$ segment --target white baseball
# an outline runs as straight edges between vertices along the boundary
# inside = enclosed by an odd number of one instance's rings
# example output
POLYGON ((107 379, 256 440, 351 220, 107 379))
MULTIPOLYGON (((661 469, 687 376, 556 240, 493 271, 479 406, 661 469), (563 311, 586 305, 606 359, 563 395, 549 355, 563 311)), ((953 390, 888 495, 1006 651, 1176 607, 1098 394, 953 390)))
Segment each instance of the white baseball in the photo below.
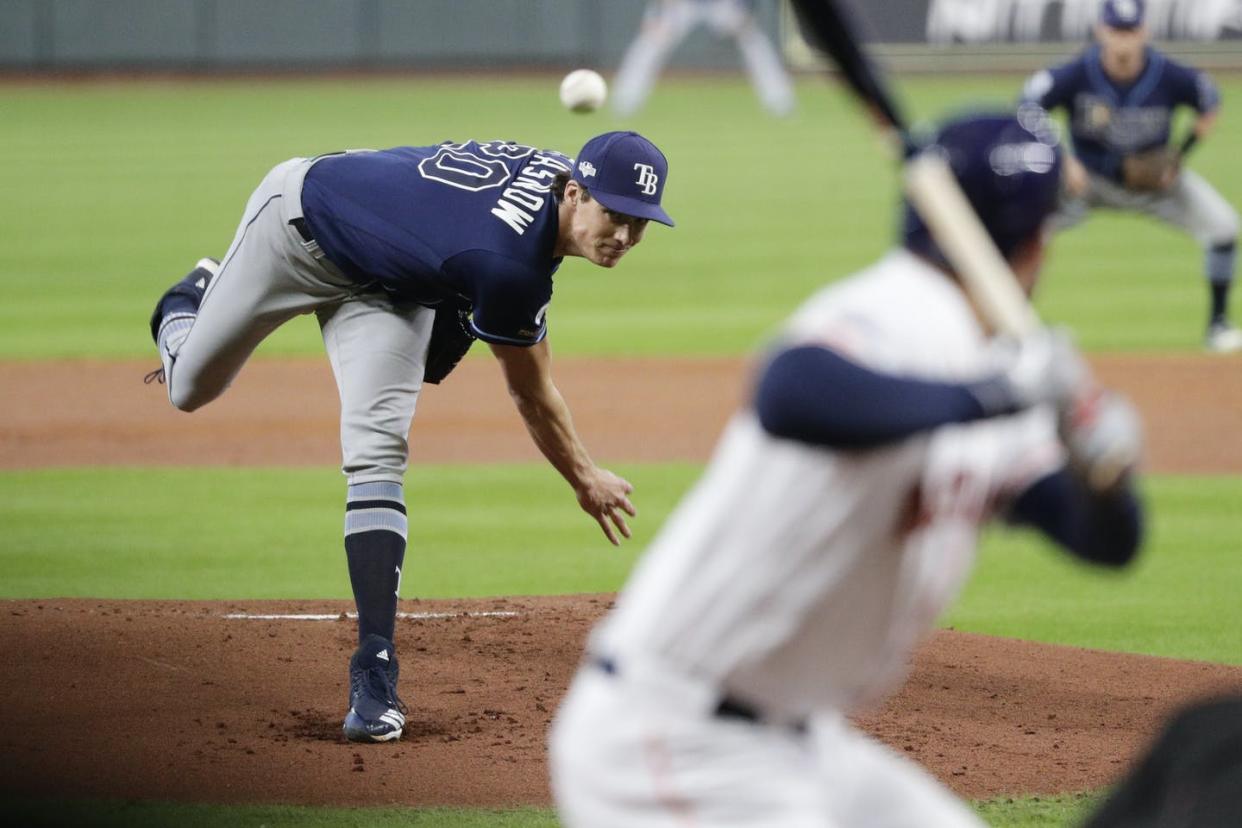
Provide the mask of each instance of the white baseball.
POLYGON ((579 113, 591 112, 597 109, 604 103, 607 93, 607 85, 603 77, 596 71, 589 69, 578 69, 565 76, 560 85, 559 93, 562 104, 571 111, 579 113))

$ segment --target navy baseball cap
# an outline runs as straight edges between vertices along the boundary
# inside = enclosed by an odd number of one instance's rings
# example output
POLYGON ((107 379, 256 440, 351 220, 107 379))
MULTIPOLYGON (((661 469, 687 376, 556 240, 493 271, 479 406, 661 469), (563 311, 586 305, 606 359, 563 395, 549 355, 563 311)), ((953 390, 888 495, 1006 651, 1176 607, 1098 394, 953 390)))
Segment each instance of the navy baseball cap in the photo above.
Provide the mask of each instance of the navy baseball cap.
MULTIPOLYGON (((1007 258, 1037 233, 1056 207, 1060 190, 1063 157, 1058 134, 1046 111, 1033 104, 1025 104, 1014 114, 973 114, 955 119, 943 125, 926 150, 943 154, 968 201, 1002 254, 1007 258)), ((906 247, 943 264, 945 259, 923 220, 907 201, 904 206, 904 242, 906 247)))
POLYGON ((1144 0, 1105 0, 1101 10, 1101 22, 1110 28, 1121 29, 1132 29, 1137 28, 1143 24, 1145 11, 1144 0))
POLYGON ((667 173, 667 159, 652 142, 635 132, 618 131, 601 134, 587 141, 577 156, 571 178, 589 189, 590 194, 608 209, 627 215, 653 220, 672 227, 674 222, 660 205, 667 173))

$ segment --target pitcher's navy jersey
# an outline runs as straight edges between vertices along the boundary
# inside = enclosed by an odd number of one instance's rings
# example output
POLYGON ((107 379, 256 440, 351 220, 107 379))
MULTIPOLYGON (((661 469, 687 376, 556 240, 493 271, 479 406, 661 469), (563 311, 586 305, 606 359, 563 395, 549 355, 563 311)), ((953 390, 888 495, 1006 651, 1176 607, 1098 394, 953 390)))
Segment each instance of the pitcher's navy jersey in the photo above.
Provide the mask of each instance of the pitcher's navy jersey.
POLYGON ((356 152, 326 157, 312 166, 303 184, 302 203, 306 223, 325 255, 349 277, 362 283, 378 283, 396 296, 433 306, 444 300, 468 303, 472 308, 474 333, 489 343, 528 345, 539 342, 546 333, 545 311, 552 295, 552 276, 562 260, 552 256, 558 233, 558 205, 549 189, 557 172, 570 172, 572 161, 562 154, 505 141, 468 142, 356 152))
POLYGON ((1201 114, 1216 110, 1220 100, 1218 90, 1206 73, 1175 62, 1156 49, 1149 47, 1146 53, 1146 67, 1134 82, 1123 85, 1112 81, 1101 66, 1099 46, 1093 46, 1070 63, 1037 73, 1027 83, 1022 97, 1049 110, 1064 106, 1069 114, 1075 153, 1090 171, 1120 181, 1122 157, 1166 145, 1170 137, 1170 124, 1173 112, 1178 105, 1192 106, 1201 114))

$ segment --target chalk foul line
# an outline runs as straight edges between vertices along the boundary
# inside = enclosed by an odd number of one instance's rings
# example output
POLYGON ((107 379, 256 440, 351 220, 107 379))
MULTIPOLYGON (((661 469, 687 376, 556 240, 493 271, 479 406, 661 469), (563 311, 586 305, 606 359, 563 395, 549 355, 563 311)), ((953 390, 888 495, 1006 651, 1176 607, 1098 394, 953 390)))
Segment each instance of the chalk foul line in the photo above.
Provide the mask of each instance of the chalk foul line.
MULTIPOLYGON (((231 620, 299 621, 336 621, 342 617, 342 613, 257 614, 256 613, 226 613, 223 618, 231 620)), ((398 612, 395 617, 402 619, 424 620, 463 617, 475 618, 490 617, 504 618, 509 617, 519 617, 521 613, 514 611, 481 611, 477 612, 398 612)), ((349 619, 356 619, 358 614, 348 611, 344 616, 349 619)))

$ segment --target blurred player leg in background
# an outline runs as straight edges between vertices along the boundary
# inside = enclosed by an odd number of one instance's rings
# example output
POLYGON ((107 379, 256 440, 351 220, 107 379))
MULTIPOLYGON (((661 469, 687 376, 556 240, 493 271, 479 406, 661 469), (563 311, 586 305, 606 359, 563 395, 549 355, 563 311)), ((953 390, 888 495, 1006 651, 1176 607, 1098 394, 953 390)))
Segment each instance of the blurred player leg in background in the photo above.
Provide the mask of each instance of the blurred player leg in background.
POLYGON ((1091 209, 1105 208, 1146 214, 1179 228, 1195 238, 1205 252, 1205 273, 1210 293, 1210 304, 1205 345, 1208 350, 1221 353, 1242 351, 1242 333, 1229 322, 1229 298, 1236 271, 1236 248, 1239 231, 1239 214, 1211 184, 1193 170, 1182 170, 1170 188, 1162 192, 1139 192, 1130 190, 1100 175, 1089 174, 1085 193, 1076 198, 1066 198, 1060 205, 1054 220, 1054 229, 1063 230, 1076 225, 1086 219, 1091 209))
POLYGON ((747 7, 737 4, 732 6, 733 14, 711 25, 720 34, 729 34, 735 39, 745 63, 750 79, 763 106, 772 114, 783 117, 792 113, 795 103, 792 83, 775 49, 763 33, 747 7))
POLYGON ((1236 246, 1239 233, 1239 216, 1235 209, 1201 176, 1190 170, 1183 170, 1170 190, 1152 204, 1151 213, 1191 234, 1205 251, 1205 273, 1209 286, 1211 298, 1206 344, 1208 349, 1217 352, 1242 352, 1242 332, 1230 325, 1228 314, 1228 301, 1236 269, 1236 246))
POLYGON ((719 37, 731 37, 736 41, 757 94, 766 109, 778 116, 791 114, 795 102, 792 83, 776 52, 756 22, 750 3, 745 0, 659 0, 648 5, 638 36, 627 50, 614 80, 613 106, 617 114, 627 116, 637 112, 646 101, 658 75, 671 53, 696 26, 706 25, 719 37))
POLYGON ((652 2, 646 10, 638 34, 625 53, 613 84, 613 105, 617 114, 627 116, 636 112, 644 104, 659 73, 670 54, 698 22, 698 4, 686 2, 652 2))

